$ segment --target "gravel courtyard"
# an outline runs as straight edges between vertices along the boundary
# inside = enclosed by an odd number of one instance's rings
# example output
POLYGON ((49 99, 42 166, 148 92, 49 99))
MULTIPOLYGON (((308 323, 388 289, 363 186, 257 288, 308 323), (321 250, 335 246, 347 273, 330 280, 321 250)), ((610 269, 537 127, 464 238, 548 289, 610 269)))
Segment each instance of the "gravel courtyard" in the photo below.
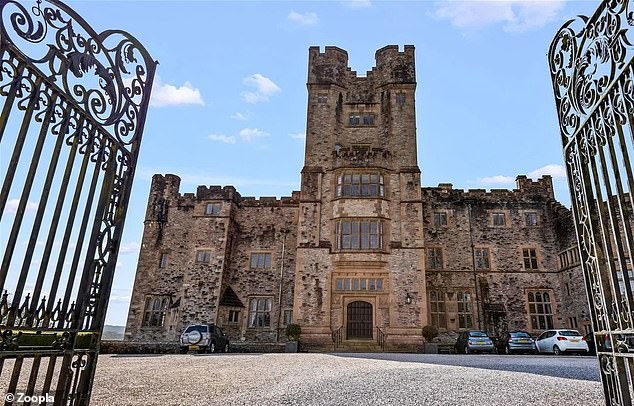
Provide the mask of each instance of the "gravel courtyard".
MULTIPOLYGON (((156 405, 352 405, 549 405, 555 404, 598 405, 604 404, 600 381, 584 379, 568 379, 522 372, 425 363, 424 357, 414 362, 395 360, 368 359, 324 354, 214 354, 210 355, 184 355, 132 356, 101 355, 99 359, 91 404, 108 406, 141 404, 156 405)), ((495 362, 495 356, 489 356, 491 361, 495 362)))

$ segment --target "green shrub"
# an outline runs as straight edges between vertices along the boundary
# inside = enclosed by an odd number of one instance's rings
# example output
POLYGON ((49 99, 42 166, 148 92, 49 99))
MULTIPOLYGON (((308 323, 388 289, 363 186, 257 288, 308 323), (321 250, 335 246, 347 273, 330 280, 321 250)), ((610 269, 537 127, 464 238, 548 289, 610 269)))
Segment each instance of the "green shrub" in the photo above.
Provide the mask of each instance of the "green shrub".
POLYGON ((434 338, 438 336, 438 331, 437 327, 431 325, 427 325, 422 328, 422 334, 425 339, 426 342, 431 342, 434 338))
POLYGON ((289 340, 294 341, 298 341, 301 333, 301 327, 297 324, 288 324, 286 328, 286 334, 289 340))

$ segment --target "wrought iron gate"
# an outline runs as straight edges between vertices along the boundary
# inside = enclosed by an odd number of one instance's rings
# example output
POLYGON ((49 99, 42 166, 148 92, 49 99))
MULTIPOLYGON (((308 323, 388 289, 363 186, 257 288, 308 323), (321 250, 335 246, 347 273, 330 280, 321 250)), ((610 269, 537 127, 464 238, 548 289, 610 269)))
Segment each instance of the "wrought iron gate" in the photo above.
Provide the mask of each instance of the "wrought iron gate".
POLYGON ((552 42, 549 54, 549 61, 558 115, 580 253, 606 402, 611 405, 630 405, 634 396, 632 377, 634 370, 634 278, 632 262, 634 251, 633 215, 634 203, 631 193, 634 189, 634 177, 631 162, 634 152, 634 36, 631 31, 634 26, 634 2, 630 0, 603 1, 591 19, 582 16, 563 25, 552 42))
MULTIPOLYGON (((98 34, 74 11, 59 1, 30 1, 0 0, 0 226, 0 384, 2 394, 49 395, 47 403, 81 405, 89 401, 103 327, 156 65, 148 53, 135 38, 120 30, 108 30, 98 34)), ((5 405, 13 403, 8 395, 5 405)))

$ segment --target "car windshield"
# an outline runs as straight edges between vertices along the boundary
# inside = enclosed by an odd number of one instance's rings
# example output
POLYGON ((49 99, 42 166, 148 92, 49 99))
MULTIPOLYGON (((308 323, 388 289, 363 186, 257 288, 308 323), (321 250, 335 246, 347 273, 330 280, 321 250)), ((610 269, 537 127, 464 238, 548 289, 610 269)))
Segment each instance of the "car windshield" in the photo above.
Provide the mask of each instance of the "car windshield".
POLYGON ((473 331, 468 334, 472 337, 488 337, 486 333, 479 331, 473 331))
POLYGON ((524 332, 512 332, 511 331, 510 336, 514 338, 518 337, 529 338, 531 337, 528 333, 524 332))
POLYGON ((559 335, 564 336, 570 337, 573 336, 581 336, 581 335, 578 331, 572 330, 561 330, 563 331, 559 331, 559 335))
POLYGON ((195 331, 197 331, 201 333, 206 333, 207 331, 207 326, 201 325, 197 325, 193 326, 190 326, 186 329, 185 333, 189 333, 195 331))

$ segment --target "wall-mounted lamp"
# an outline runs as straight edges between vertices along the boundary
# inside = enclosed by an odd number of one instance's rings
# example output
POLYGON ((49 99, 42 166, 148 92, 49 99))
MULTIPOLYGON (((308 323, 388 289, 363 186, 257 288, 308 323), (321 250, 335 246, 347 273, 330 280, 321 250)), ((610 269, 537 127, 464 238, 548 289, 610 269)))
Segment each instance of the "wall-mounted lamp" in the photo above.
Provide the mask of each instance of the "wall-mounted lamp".
POLYGON ((412 303, 412 298, 409 293, 406 293, 405 303, 409 305, 410 304, 412 303))

